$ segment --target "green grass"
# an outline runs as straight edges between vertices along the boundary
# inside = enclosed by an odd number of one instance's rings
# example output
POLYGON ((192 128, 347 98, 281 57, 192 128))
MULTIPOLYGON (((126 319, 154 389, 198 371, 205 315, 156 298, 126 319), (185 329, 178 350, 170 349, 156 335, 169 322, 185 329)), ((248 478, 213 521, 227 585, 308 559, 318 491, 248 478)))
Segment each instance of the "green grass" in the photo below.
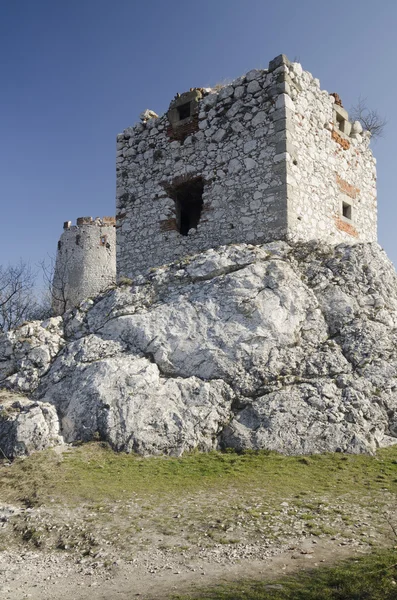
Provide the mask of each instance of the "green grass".
POLYGON ((94 502, 98 505, 102 502, 145 496, 163 497, 168 494, 176 495, 213 489, 261 489, 266 496, 274 499, 293 497, 297 504, 306 505, 311 513, 316 507, 315 496, 339 497, 352 494, 358 498, 367 498, 374 494, 380 495, 384 489, 393 494, 397 492, 397 446, 379 451, 376 456, 333 454, 315 455, 308 457, 289 457, 263 451, 240 453, 230 452, 190 453, 180 458, 158 457, 145 458, 114 452, 99 442, 76 447, 60 456, 51 449, 23 459, 18 459, 10 466, 0 467, 0 496, 3 501, 23 501, 27 504, 45 504, 51 501, 75 503, 94 502))
POLYGON ((322 567, 317 570, 302 571, 294 576, 286 577, 270 581, 249 581, 214 587, 189 595, 172 596, 173 600, 397 600, 397 553, 392 550, 388 550, 363 557, 359 559, 351 559, 332 567, 322 567))
MULTIPOLYGON (((100 442, 75 447, 60 454, 52 449, 16 460, 9 466, 0 463, 0 498, 2 503, 45 507, 37 511, 28 511, 13 520, 11 528, 2 530, 3 546, 8 548, 11 543, 58 551, 74 551, 80 555, 95 554, 98 547, 113 547, 118 556, 131 555, 131 548, 138 552, 153 543, 178 554, 188 547, 193 554, 196 548, 251 543, 275 542, 295 536, 311 538, 336 536, 356 540, 362 549, 389 545, 397 542, 396 523, 393 515, 397 490, 397 446, 379 451, 376 456, 335 454, 289 457, 266 451, 191 453, 179 458, 167 457, 142 457, 115 452, 100 442)), ((182 599, 245 600, 397 600, 397 587, 392 583, 396 573, 397 554, 391 549, 331 568, 323 568, 274 582, 246 582, 205 591, 201 595, 180 597, 182 599)))

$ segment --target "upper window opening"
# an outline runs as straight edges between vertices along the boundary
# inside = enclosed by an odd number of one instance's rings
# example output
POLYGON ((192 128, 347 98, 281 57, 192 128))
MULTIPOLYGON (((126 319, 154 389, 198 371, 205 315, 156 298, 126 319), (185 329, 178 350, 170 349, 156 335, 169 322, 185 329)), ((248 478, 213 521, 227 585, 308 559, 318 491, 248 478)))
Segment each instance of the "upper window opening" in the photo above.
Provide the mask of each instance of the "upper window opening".
POLYGON ((196 228, 200 220, 203 204, 204 180, 200 177, 195 179, 188 181, 173 187, 169 192, 170 197, 174 199, 176 207, 176 222, 178 231, 182 235, 187 236, 189 231, 196 228))
POLYGON ((183 120, 191 116, 191 103, 189 102, 177 107, 178 112, 180 121, 181 120, 183 120))
POLYGON ((343 202, 342 205, 342 214, 344 218, 351 220, 352 218, 352 206, 349 204, 345 202, 343 202))

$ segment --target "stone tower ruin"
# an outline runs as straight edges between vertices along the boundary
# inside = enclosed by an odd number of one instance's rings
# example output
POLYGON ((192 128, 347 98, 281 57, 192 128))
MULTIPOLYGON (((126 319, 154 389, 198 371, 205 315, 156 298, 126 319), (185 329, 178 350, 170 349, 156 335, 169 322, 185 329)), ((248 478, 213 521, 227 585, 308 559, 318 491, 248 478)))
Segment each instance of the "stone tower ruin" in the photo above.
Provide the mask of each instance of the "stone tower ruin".
POLYGON ((111 285, 115 283, 116 277, 116 244, 115 217, 107 217, 92 219, 92 217, 82 217, 77 219, 75 227, 68 221, 64 223, 64 230, 59 241, 55 265, 52 289, 52 297, 53 311, 55 315, 62 314, 67 310, 77 305, 85 299, 90 297, 94 297, 111 285))
POLYGON ((298 241, 321 240, 334 244, 375 241, 377 237, 376 174, 375 160, 369 147, 370 133, 363 131, 359 122, 351 123, 338 95, 320 89, 320 81, 281 54, 270 62, 268 69, 253 70, 224 86, 213 88, 195 88, 174 97, 166 114, 160 116, 148 109, 141 116, 141 122, 117 135, 117 155, 116 226, 112 216, 101 219, 79 218, 76 227, 67 222, 59 244, 54 281, 54 308, 57 313, 77 304, 89 296, 94 296, 115 281, 117 256, 117 276, 131 278, 147 270, 220 245, 238 243, 260 244, 274 240, 298 241))
POLYGON ((370 133, 363 131, 359 122, 351 123, 338 95, 321 90, 319 81, 297 63, 291 63, 283 54, 270 62, 268 70, 253 70, 225 86, 213 89, 195 88, 174 98, 167 113, 159 117, 152 111, 143 112, 141 123, 127 129, 117 137, 117 276, 132 277, 150 267, 155 267, 213 247, 235 243, 257 244, 278 239, 295 241, 317 239, 333 243, 377 240, 376 181, 375 161, 369 148, 370 133))

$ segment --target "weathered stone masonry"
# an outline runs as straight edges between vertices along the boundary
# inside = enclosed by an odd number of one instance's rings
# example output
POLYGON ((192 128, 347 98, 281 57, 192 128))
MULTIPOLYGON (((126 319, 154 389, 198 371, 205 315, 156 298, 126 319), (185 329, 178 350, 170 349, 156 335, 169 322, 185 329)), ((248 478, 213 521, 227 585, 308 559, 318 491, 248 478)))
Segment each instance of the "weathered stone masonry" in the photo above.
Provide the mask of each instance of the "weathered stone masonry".
POLYGON ((95 296, 115 282, 116 276, 116 244, 115 217, 106 217, 93 219, 89 217, 82 217, 77 219, 75 227, 68 221, 64 223, 64 231, 59 241, 54 273, 53 286, 53 312, 57 315, 72 307, 77 305, 86 298, 95 296))
POLYGON ((282 56, 280 60, 286 84, 286 125, 285 132, 288 209, 288 237, 292 240, 320 239, 333 243, 363 241, 377 241, 376 162, 369 147, 370 133, 362 131, 360 123, 349 123, 347 112, 343 109, 338 95, 321 90, 319 81, 303 70, 299 64, 290 63, 282 56))
POLYGON ((279 239, 306 240, 316 238, 334 243, 376 240, 376 184, 375 161, 369 148, 369 133, 363 133, 359 123, 351 124, 338 96, 321 90, 318 80, 282 55, 270 62, 268 70, 253 70, 221 89, 193 89, 174 98, 167 113, 160 117, 148 110, 142 123, 126 129, 117 139, 117 271, 119 276, 133 276, 142 271, 209 248, 237 242, 259 243, 279 239))

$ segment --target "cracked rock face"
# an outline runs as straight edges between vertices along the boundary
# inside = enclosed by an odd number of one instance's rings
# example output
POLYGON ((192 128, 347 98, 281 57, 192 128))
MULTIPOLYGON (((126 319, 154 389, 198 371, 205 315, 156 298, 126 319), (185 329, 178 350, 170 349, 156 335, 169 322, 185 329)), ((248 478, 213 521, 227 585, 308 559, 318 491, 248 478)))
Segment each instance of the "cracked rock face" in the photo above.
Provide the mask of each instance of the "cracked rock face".
POLYGON ((59 433, 59 422, 56 410, 53 405, 37 401, 31 401, 23 396, 2 390, 0 394, 0 450, 1 458, 10 458, 27 454, 64 443, 59 433))
POLYGON ((180 262, 156 269, 128 286, 124 285, 84 304, 60 318, 31 323, 0 337, 0 386, 30 395, 33 400, 56 409, 63 438, 67 442, 98 437, 108 441, 115 449, 150 454, 178 454, 195 448, 206 450, 222 447, 271 449, 290 454, 330 451, 372 452, 379 446, 397 442, 397 376, 396 372, 397 278, 393 267, 377 244, 329 247, 323 244, 290 245, 278 242, 259 246, 241 244, 208 251, 180 262))

